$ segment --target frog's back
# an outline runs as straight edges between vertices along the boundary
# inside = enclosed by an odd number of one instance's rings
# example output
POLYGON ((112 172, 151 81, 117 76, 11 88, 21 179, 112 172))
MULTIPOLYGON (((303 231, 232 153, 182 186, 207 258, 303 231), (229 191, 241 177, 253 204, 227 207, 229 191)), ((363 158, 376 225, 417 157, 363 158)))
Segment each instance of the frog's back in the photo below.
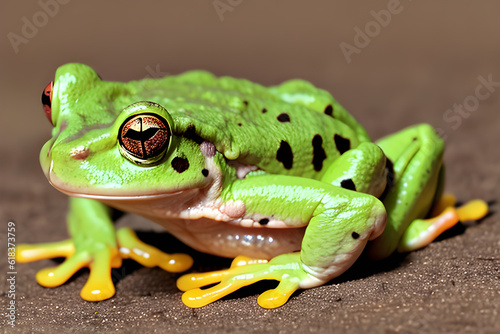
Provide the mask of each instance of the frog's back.
POLYGON ((370 140, 365 131, 356 121, 329 93, 301 80, 288 81, 279 86, 268 88, 243 79, 237 79, 230 77, 217 77, 205 71, 191 71, 180 75, 166 77, 160 80, 149 79, 128 83, 130 94, 161 104, 168 110, 174 121, 173 130, 174 134, 199 138, 214 143, 218 151, 223 153, 230 160, 236 160, 241 163, 255 166, 268 172, 318 178, 323 174, 324 168, 346 150, 355 147, 361 142, 370 140))

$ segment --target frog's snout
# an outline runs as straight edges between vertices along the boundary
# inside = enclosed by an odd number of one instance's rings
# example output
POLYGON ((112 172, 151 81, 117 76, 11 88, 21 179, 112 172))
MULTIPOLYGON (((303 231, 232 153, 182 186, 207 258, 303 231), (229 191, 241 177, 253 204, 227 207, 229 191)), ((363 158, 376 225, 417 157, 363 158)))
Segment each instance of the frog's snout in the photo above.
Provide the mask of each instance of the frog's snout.
POLYGON ((39 159, 42 169, 46 176, 47 175, 48 175, 51 168, 52 163, 51 154, 52 146, 55 140, 53 137, 52 139, 46 142, 42 148, 40 152, 39 159))

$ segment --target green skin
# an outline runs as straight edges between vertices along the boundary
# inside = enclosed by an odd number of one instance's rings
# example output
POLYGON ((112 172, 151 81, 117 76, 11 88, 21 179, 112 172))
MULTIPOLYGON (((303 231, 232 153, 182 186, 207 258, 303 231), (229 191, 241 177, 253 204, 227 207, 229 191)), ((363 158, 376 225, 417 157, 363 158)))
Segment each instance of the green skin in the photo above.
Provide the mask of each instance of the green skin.
MULTIPOLYGON (((302 80, 294 80, 269 88, 245 80, 226 77, 217 78, 206 72, 194 71, 161 79, 147 79, 125 83, 102 81, 91 68, 80 64, 66 64, 56 71, 52 101, 53 138, 41 149, 40 160, 44 171, 54 187, 71 196, 69 228, 75 247, 75 257, 80 253, 91 254, 89 258, 99 258, 104 245, 118 247, 109 207, 142 215, 160 224, 181 240, 197 250, 227 257, 243 254, 252 257, 274 259, 267 265, 280 264, 274 270, 279 277, 287 273, 288 283, 300 288, 307 288, 323 284, 347 270, 358 257, 368 243, 368 255, 377 259, 386 257, 396 250, 403 234, 414 220, 425 216, 441 193, 443 142, 429 125, 413 126, 373 144, 363 127, 328 93, 302 80), (120 127, 128 117, 144 112, 160 115, 170 123, 172 134, 170 146, 155 164, 140 164, 122 153, 118 139, 120 127), (188 161, 188 167, 178 170, 173 160, 188 161), (389 171, 391 183, 387 185, 389 171)), ((248 264, 248 273, 259 269, 248 264)))

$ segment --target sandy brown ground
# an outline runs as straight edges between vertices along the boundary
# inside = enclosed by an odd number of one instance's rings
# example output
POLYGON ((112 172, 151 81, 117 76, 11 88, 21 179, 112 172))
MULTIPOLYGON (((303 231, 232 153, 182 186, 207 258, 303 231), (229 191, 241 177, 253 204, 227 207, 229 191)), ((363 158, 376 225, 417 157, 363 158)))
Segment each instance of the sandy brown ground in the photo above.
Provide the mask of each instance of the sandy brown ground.
MULTIPOLYGON (((330 332, 371 333, 498 333, 500 301, 500 226, 497 202, 500 198, 500 65, 500 4, 496 1, 402 1, 394 8, 394 1, 288 1, 268 3, 222 0, 218 1, 163 1, 153 6, 145 2, 117 2, 77 1, 45 8, 37 2, 2 2, 0 6, 2 35, 0 88, 1 96, 0 160, 2 165, 0 227, 1 309, 0 328, 8 333, 103 332, 195 332, 326 333, 330 332), (39 168, 37 157, 40 147, 49 136, 50 127, 43 114, 38 97, 58 66, 69 61, 84 62, 94 67, 106 80, 130 80, 201 68, 223 75, 232 75, 271 85, 293 77, 304 78, 332 92, 375 138, 415 123, 427 122, 440 129, 446 139, 447 189, 464 201, 478 197, 493 202, 491 215, 481 221, 462 224, 425 249, 377 263, 361 262, 346 274, 323 287, 299 292, 283 307, 272 310, 261 309, 256 302, 257 295, 270 285, 264 284, 246 289, 201 309, 189 309, 181 303, 181 293, 175 287, 176 275, 126 262, 124 268, 113 271, 118 293, 112 299, 97 303, 83 301, 78 294, 89 274, 84 270, 64 285, 55 289, 41 288, 34 280, 37 270, 56 263, 48 260, 27 264, 16 264, 16 327, 6 324, 8 276, 6 245, 8 221, 15 222, 15 243, 57 241, 67 237, 65 222, 67 200, 47 183, 39 168), (456 104, 473 103, 478 90, 482 94, 491 93, 466 113, 446 112, 456 104), (378 31, 372 11, 377 12, 390 6, 394 12, 378 31), (342 42, 360 46, 348 64, 340 46, 342 42), (367 24, 371 30, 369 41, 356 38, 355 27, 364 30, 367 24), (494 83, 489 91, 477 87, 490 76, 494 83), (232 4, 220 17, 213 5, 232 4), (26 22, 36 23, 35 29, 29 30, 26 22)), ((133 226, 144 239, 167 251, 189 251, 195 256, 195 271, 227 267, 228 261, 191 252, 152 224, 136 217, 128 217, 118 224, 133 226)))

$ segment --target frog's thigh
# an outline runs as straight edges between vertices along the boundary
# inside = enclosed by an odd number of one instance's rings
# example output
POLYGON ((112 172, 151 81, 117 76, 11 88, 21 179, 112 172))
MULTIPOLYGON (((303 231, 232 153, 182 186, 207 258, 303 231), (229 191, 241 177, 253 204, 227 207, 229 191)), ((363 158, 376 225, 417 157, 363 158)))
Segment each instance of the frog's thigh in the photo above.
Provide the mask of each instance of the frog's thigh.
POLYGON ((321 180, 343 188, 372 195, 378 198, 383 192, 386 185, 386 158, 379 146, 370 142, 363 142, 354 149, 349 150, 343 154, 330 165, 321 180))
POLYGON ((403 234, 408 227, 415 219, 424 218, 429 211, 434 200, 441 196, 444 174, 442 159, 444 147, 443 141, 431 126, 426 124, 421 124, 406 129, 382 139, 377 142, 393 165, 392 187, 383 199, 388 215, 387 225, 383 234, 369 244, 369 255, 373 258, 377 259, 386 257, 396 250, 403 234))
POLYGON ((234 182, 225 194, 226 200, 243 201, 246 207, 246 214, 270 215, 287 223, 290 228, 307 225, 301 248, 300 256, 304 269, 316 280, 301 283, 302 289, 323 284, 342 273, 352 265, 358 257, 368 241, 373 239, 382 233, 386 220, 386 212, 384 206, 376 197, 344 189, 321 181, 292 176, 274 175, 251 176, 234 182))

